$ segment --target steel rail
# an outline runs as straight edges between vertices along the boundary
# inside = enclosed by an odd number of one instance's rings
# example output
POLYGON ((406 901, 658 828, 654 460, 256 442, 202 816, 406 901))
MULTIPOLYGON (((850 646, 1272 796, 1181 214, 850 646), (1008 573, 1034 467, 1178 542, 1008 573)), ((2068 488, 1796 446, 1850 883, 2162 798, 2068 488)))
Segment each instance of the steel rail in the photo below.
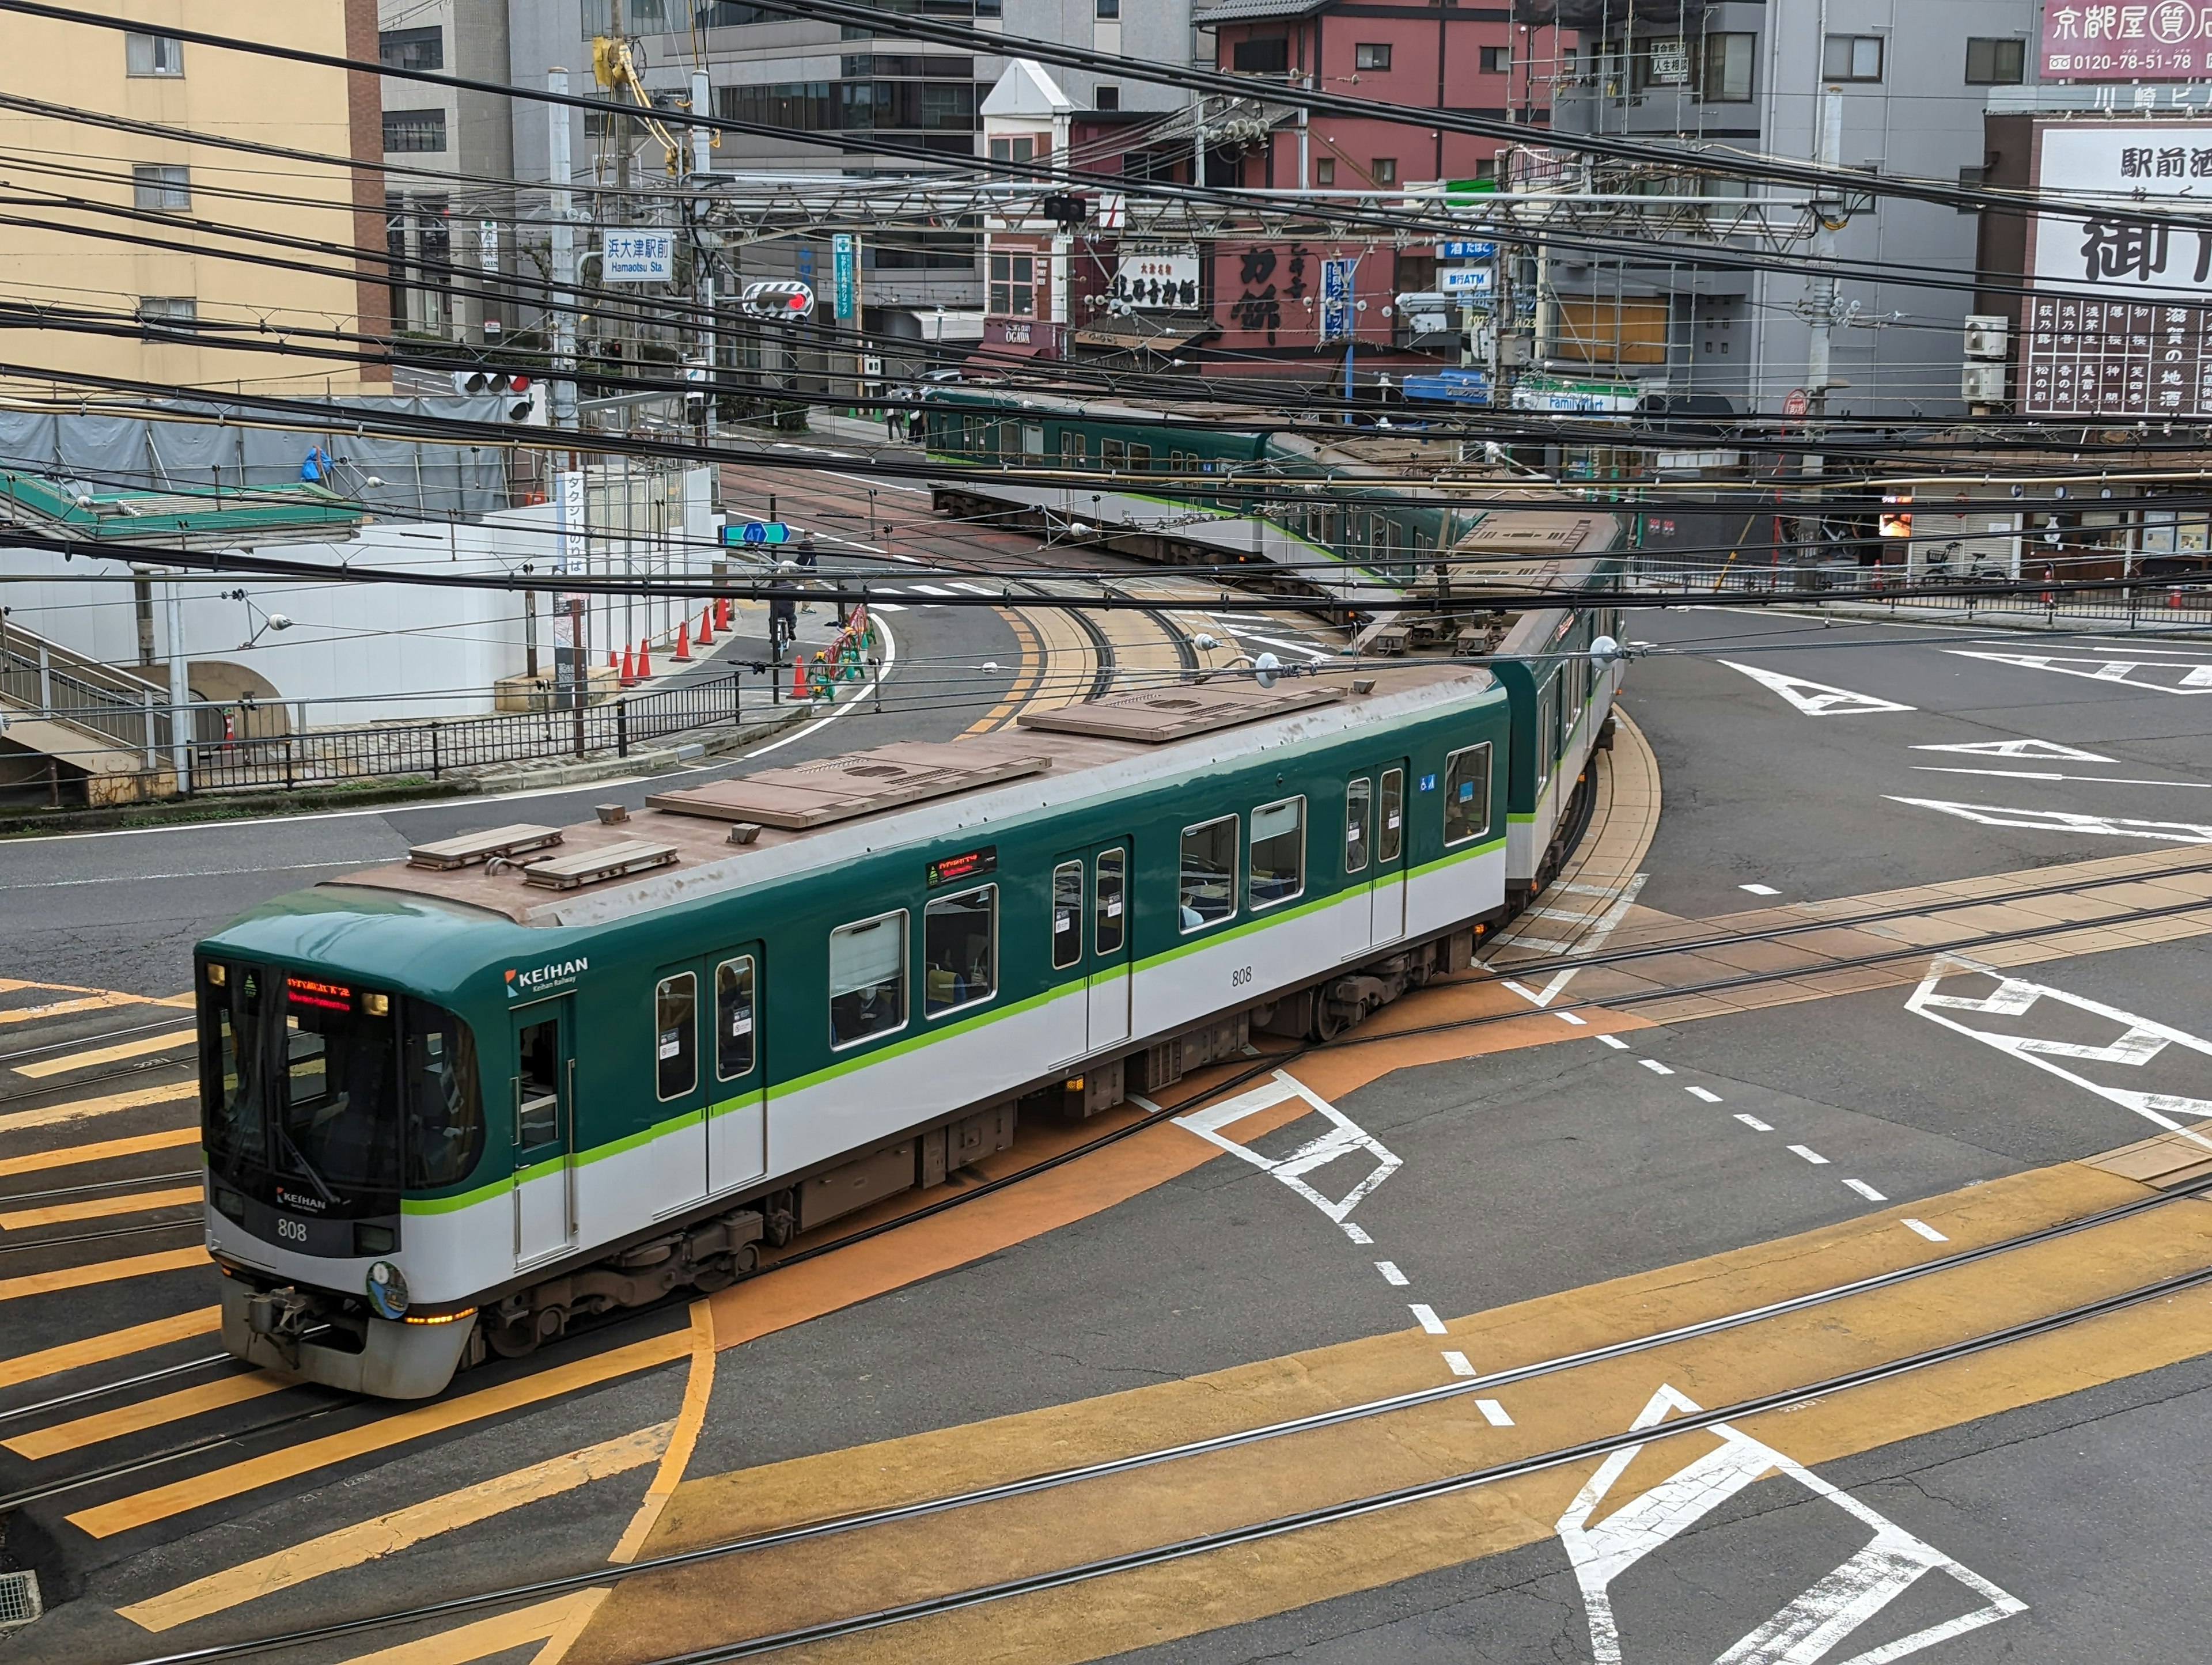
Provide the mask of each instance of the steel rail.
MULTIPOLYGON (((196 1232, 204 1230, 203 1217, 198 1213, 185 1219, 149 1223, 66 1236, 33 1239, 22 1242, 0 1242, 0 1254, 21 1253, 40 1249, 108 1241, 153 1232, 188 1229, 196 1232)), ((169 1207, 201 1207, 198 1198, 191 1202, 161 1205, 169 1207)))
POLYGON ((201 1170, 191 1170, 134 1176, 66 1188, 26 1193, 0 1193, 0 1208, 17 1204, 75 1196, 82 1196, 120 1189, 130 1186, 176 1182, 200 1178, 201 1170))
MULTIPOLYGON (((1728 1314, 1497 1371, 1168 1447, 1060 1469, 918 1502, 861 1511, 615 1566, 281 1634, 139 1660, 133 1665, 196 1665, 458 1615, 484 1607, 544 1598, 654 1572, 668 1572, 739 1555, 908 1522, 1403 1412, 1729 1331, 1968 1267, 2147 1212, 2212 1190, 2209 1176, 2191 1184, 1924 1261, 1728 1314)), ((1578 1460, 1657 1437, 1659 1431, 1638 1431, 1504 1465, 1149 1551, 1086 1566, 1107 1571, 1179 1557, 1293 1528, 1282 1523, 1313 1524, 1578 1460)), ((1807 1399, 2016 1340, 2212 1279, 2209 1267, 2095 1303, 1803 1388, 1792 1389, 1662 1426, 1674 1432, 1807 1399)), ((840 1622, 867 1629, 942 1609, 945 1600, 968 1606, 1026 1591, 1032 1581, 1015 1581, 840 1622)), ((732 1645, 763 1652, 844 1632, 817 1626, 732 1645)), ((744 1656, 709 1650, 666 1657, 657 1665, 744 1656)), ((1073 1569, 1045 1577, 1077 1583, 1073 1569)))
POLYGON ((15 1060, 86 1043, 97 1043, 175 1027, 178 1023, 191 1023, 194 1019, 193 1014, 180 1011, 178 1018, 167 1023, 153 1023, 100 1031, 67 1040, 53 1042, 0 1054, 0 1066, 11 1066, 15 1060))

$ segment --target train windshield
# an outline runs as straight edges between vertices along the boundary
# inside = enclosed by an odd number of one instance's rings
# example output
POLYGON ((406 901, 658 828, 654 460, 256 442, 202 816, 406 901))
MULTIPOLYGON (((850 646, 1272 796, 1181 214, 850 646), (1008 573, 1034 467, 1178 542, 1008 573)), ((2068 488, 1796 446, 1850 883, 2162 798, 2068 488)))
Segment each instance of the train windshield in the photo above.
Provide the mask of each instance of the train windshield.
POLYGON ((248 965, 210 964, 202 974, 204 1138, 212 1171, 281 1208, 337 1218, 395 1213, 402 1182, 434 1188, 464 1177, 482 1149, 483 1129, 472 1041, 465 1024, 440 1008, 329 979, 248 965))

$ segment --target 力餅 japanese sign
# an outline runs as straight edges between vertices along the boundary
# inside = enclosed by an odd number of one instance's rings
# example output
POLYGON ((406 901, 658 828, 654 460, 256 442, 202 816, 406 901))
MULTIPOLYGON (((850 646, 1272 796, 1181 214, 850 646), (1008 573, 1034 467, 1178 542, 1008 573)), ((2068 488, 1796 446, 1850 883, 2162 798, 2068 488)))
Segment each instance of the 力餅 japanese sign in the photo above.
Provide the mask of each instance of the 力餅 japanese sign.
POLYGON ((2187 0, 2154 0, 2150 3, 2104 3, 2102 0, 2047 0, 2039 46, 2042 76, 2054 79, 2187 80, 2212 76, 2212 9, 2187 0))

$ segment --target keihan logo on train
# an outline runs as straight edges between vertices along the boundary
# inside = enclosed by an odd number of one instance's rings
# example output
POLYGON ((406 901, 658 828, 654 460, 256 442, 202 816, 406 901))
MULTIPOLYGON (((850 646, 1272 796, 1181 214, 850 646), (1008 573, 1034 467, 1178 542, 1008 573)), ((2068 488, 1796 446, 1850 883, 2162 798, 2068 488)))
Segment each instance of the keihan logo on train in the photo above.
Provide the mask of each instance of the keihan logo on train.
POLYGON ((567 961, 555 963, 526 970, 507 969, 505 975, 507 991, 511 1000, 546 993, 565 983, 588 969, 588 958, 579 957, 567 961))

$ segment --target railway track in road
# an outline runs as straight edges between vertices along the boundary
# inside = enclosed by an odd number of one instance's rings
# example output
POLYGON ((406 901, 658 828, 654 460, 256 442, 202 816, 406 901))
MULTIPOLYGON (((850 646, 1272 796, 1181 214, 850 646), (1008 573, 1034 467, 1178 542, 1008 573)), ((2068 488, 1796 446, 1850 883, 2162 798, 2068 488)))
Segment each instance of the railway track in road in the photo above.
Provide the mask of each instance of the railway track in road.
MULTIPOLYGON (((837 1515, 605 1568, 137 1662, 137 1665, 179 1665, 308 1647, 636 1580, 666 1577, 783 1549, 807 1547, 1305 1437, 1372 1424, 1816 1313, 1921 1283, 1936 1282, 2067 1240, 2123 1226, 2212 1191, 2212 1176, 1920 1261, 1668 1328, 1466 1377, 1200 1438, 1044 1471, 919 1500, 837 1515)), ((1692 1410, 1657 1426, 1604 1432, 1485 1464, 1103 1557, 1082 1559, 1014 1578, 977 1583, 685 1652, 653 1656, 658 1665, 698 1665, 766 1654, 1109 1577, 1374 1514, 1605 1456, 1622 1449, 1825 1398, 1993 1352, 2212 1284, 2212 1234, 2199 1233, 2197 1265, 1856 1367, 1741 1396, 1719 1407, 1692 1410)))

